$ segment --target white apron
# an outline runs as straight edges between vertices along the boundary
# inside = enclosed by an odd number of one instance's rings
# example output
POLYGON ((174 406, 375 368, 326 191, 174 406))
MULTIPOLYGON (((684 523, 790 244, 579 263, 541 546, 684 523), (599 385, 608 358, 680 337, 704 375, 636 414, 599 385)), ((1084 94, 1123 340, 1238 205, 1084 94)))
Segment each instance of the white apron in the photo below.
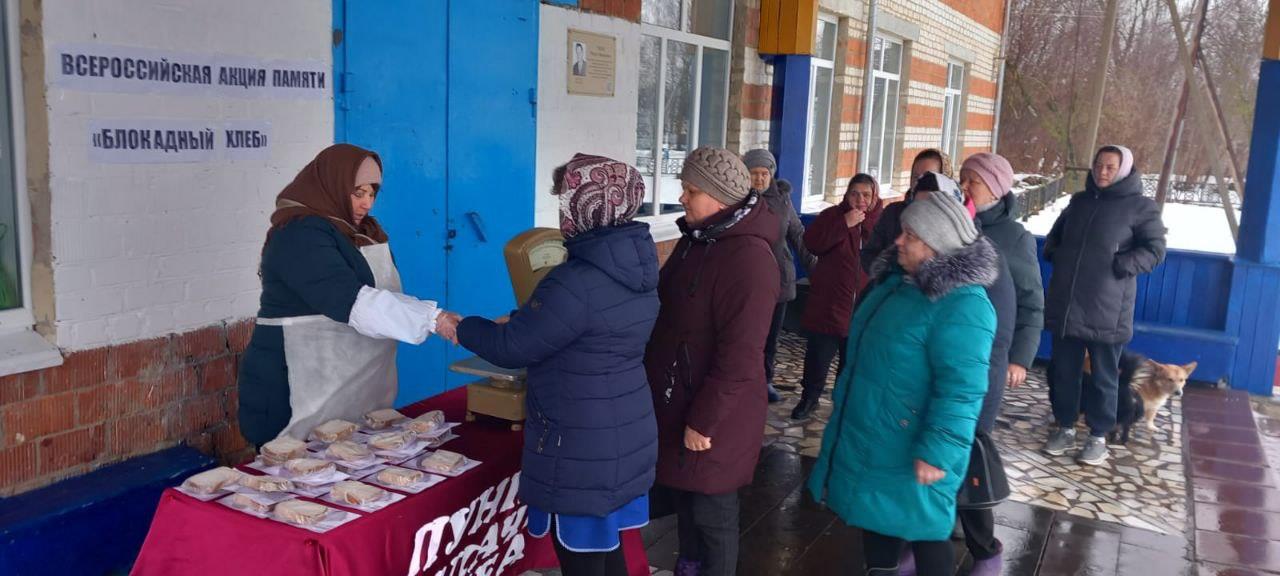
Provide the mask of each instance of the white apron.
MULTIPOLYGON (((291 419, 282 434, 304 440, 312 428, 332 419, 342 419, 358 423, 367 412, 391 406, 397 394, 398 384, 395 364, 397 341, 364 336, 347 324, 341 323, 322 315, 257 320, 258 324, 282 326, 290 393, 291 419)), ((376 288, 397 292, 402 292, 400 277, 392 259, 388 244, 382 243, 359 248, 374 275, 376 288)))

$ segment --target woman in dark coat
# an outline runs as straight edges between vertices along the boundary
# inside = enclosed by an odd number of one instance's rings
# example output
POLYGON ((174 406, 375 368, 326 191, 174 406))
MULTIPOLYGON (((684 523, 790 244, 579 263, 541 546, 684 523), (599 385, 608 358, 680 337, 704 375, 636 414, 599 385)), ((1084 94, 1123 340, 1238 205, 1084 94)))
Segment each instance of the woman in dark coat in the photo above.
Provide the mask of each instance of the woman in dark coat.
POLYGON ((811 224, 805 234, 805 242, 811 252, 818 256, 818 262, 810 278, 810 291, 801 323, 808 336, 804 368, 802 397, 790 416, 798 420, 808 419, 816 407, 826 382, 832 359, 838 356, 837 373, 843 368, 850 319, 854 302, 869 280, 861 262, 863 245, 869 238, 882 212, 877 182, 868 174, 857 174, 850 180, 844 200, 838 205, 824 210, 811 224))
POLYGON ((759 192, 769 209, 779 216, 780 232, 778 239, 771 248, 778 265, 781 283, 778 302, 774 310, 765 352, 765 371, 769 403, 779 402, 780 397, 773 385, 774 370, 778 336, 784 322, 788 304, 796 298, 796 261, 810 274, 816 259, 807 248, 803 240, 805 229, 798 216, 791 199, 792 186, 788 181, 775 179, 776 161, 772 153, 764 149, 756 149, 747 152, 742 158, 750 173, 752 189, 759 192), (793 261, 792 249, 796 255, 793 261))
POLYGON ((885 207, 863 249, 861 264, 864 270, 869 271, 871 265, 882 252, 892 246, 901 233, 900 217, 903 211, 914 200, 916 186, 920 178, 930 172, 941 173, 949 178, 953 177, 951 160, 947 154, 935 148, 930 148, 920 151, 913 160, 910 176, 910 186, 902 201, 893 203, 885 207))
POLYGON ((635 168, 607 158, 579 154, 553 174, 568 259, 546 275, 525 305, 502 324, 472 316, 458 325, 458 342, 492 364, 508 368, 528 368, 527 414, 520 496, 528 506, 529 532, 539 538, 555 529, 554 545, 565 576, 627 574, 618 531, 643 526, 648 520, 648 491, 652 487, 657 456, 657 431, 643 362, 645 348, 658 313, 658 270, 656 249, 647 224, 631 222, 644 198, 643 178, 635 168))
POLYGON ((681 174, 684 190, 681 200, 687 214, 678 222, 683 235, 662 270, 658 291, 662 306, 644 359, 660 430, 657 481, 664 500, 673 502, 677 510, 680 551, 677 575, 725 576, 734 574, 738 555, 738 489, 750 483, 762 444, 767 407, 763 363, 765 341, 779 289, 778 270, 771 251, 779 230, 778 219, 749 188, 747 168, 731 151, 701 147, 688 156, 681 174))
POLYGON ((395 340, 419 344, 436 329, 437 304, 400 294, 399 276, 390 257, 387 234, 369 213, 382 183, 381 161, 375 153, 347 144, 335 144, 320 152, 278 196, 261 257, 262 294, 258 319, 239 369, 239 420, 243 435, 252 445, 264 444, 283 432, 301 438, 315 425, 331 418, 357 419, 370 410, 388 407, 395 397, 395 340), (302 345, 286 347, 286 334, 299 334, 303 337, 289 339, 302 345), (291 408, 291 397, 302 402, 299 409, 291 408))
POLYGON ((1084 191, 1075 194, 1048 234, 1044 246, 1045 258, 1054 265, 1046 296, 1045 323, 1054 338, 1050 373, 1051 397, 1057 427, 1051 431, 1044 452, 1060 456, 1076 446, 1074 429, 1084 394, 1090 397, 1084 403, 1090 435, 1077 459, 1080 463, 1094 465, 1104 462, 1109 455, 1104 436, 1115 427, 1120 353, 1132 337, 1137 275, 1151 272, 1164 258, 1166 250, 1165 230, 1158 205, 1142 194, 1142 181, 1128 148, 1107 145, 1098 151, 1084 191), (1093 376, 1090 389, 1081 390, 1084 354, 1088 350, 1093 376))
MULTIPOLYGON (((1034 360, 1043 327, 1043 292, 1035 240, 1016 219, 1016 198, 1010 191, 1013 179, 1013 169, 1004 157, 988 153, 978 153, 968 158, 962 166, 960 186, 965 196, 973 202, 977 211, 975 221, 979 229, 997 249, 1002 259, 1000 277, 987 291, 997 314, 997 331, 992 351, 989 386, 978 425, 978 433, 991 434, 998 416, 1005 388, 1021 386, 1025 381, 1027 369, 1034 360)), ((958 515, 965 532, 967 546, 974 557, 973 576, 999 576, 1003 570, 1002 545, 995 535, 993 510, 989 509, 960 510, 958 515)))

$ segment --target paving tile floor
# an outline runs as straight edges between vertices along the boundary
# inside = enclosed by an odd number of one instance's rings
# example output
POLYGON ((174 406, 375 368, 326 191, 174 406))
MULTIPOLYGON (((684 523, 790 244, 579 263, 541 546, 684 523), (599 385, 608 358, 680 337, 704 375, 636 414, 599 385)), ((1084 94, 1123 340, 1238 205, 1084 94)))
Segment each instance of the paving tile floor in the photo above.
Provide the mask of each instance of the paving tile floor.
MULTIPOLYGON (((1280 527, 1280 488, 1272 471, 1280 469, 1280 405, 1270 414, 1254 414, 1248 397, 1222 391, 1190 390, 1183 402, 1174 402, 1157 421, 1160 430, 1153 436, 1138 432, 1127 447, 1113 447, 1113 459, 1105 466, 1086 470, 1068 459, 1049 458, 1038 455, 1049 408, 1042 372, 1035 370, 1027 386, 1008 395, 996 435, 1017 494, 996 509, 997 535, 1005 545, 1005 575, 1149 575, 1242 576, 1280 573, 1280 527), (1184 439, 1191 469, 1184 467, 1184 439), (1189 492, 1194 495, 1194 509, 1188 513, 1189 492)), ((807 422, 793 422, 788 416, 799 396, 799 380, 803 367, 804 338, 784 331, 780 344, 776 382, 783 390, 784 401, 771 406, 762 453, 753 484, 741 490, 741 548, 738 574, 746 576, 863 574, 860 535, 811 499, 804 487, 831 410, 829 395, 833 373, 816 415, 807 422)), ((655 519, 643 532, 653 573, 668 576, 674 568, 677 548, 674 518, 655 519)), ((956 540, 957 574, 966 574, 972 562, 962 542, 956 540)))

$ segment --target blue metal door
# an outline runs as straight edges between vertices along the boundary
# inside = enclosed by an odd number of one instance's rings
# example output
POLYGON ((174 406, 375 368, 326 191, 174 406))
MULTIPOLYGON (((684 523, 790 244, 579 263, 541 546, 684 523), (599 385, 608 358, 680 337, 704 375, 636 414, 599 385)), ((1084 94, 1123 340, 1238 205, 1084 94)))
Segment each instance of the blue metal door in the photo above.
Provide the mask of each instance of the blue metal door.
MULTIPOLYGON (((515 303, 502 251, 507 240, 534 225, 534 175, 536 140, 536 103, 539 2, 525 0, 485 1, 454 0, 449 5, 448 175, 450 228, 457 231, 448 257, 449 305, 461 313, 492 317, 510 312, 515 303)), ((451 349, 452 360, 471 356, 464 349, 451 349)), ((450 375, 454 386, 469 380, 461 375, 450 375)))
MULTIPOLYGON (((488 2, 431 0, 381 0, 374 2, 334 1, 335 139, 375 149, 384 160, 384 184, 373 213, 387 229, 407 292, 463 314, 496 315, 508 313, 514 302, 501 249, 508 239, 532 225, 535 124, 532 99, 536 93, 538 2, 526 0, 488 2)), ((469 355, 434 337, 422 346, 401 345, 399 356, 400 390, 397 406, 413 402, 467 381, 447 371, 447 362, 469 355)))

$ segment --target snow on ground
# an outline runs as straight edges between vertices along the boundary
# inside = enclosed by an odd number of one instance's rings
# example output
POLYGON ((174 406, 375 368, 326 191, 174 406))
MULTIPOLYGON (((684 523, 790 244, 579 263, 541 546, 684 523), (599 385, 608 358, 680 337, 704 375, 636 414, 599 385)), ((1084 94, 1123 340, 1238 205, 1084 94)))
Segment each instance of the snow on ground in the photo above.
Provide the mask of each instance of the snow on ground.
MULTIPOLYGON (((1235 246, 1226 217, 1222 208, 1218 207, 1168 203, 1164 206, 1162 218, 1168 230, 1167 240, 1169 249, 1185 250, 1227 254, 1235 254, 1235 246)), ((1028 231, 1043 236, 1049 232, 1054 222, 1070 201, 1070 196, 1064 196, 1049 207, 1028 219, 1024 224, 1028 231)))

